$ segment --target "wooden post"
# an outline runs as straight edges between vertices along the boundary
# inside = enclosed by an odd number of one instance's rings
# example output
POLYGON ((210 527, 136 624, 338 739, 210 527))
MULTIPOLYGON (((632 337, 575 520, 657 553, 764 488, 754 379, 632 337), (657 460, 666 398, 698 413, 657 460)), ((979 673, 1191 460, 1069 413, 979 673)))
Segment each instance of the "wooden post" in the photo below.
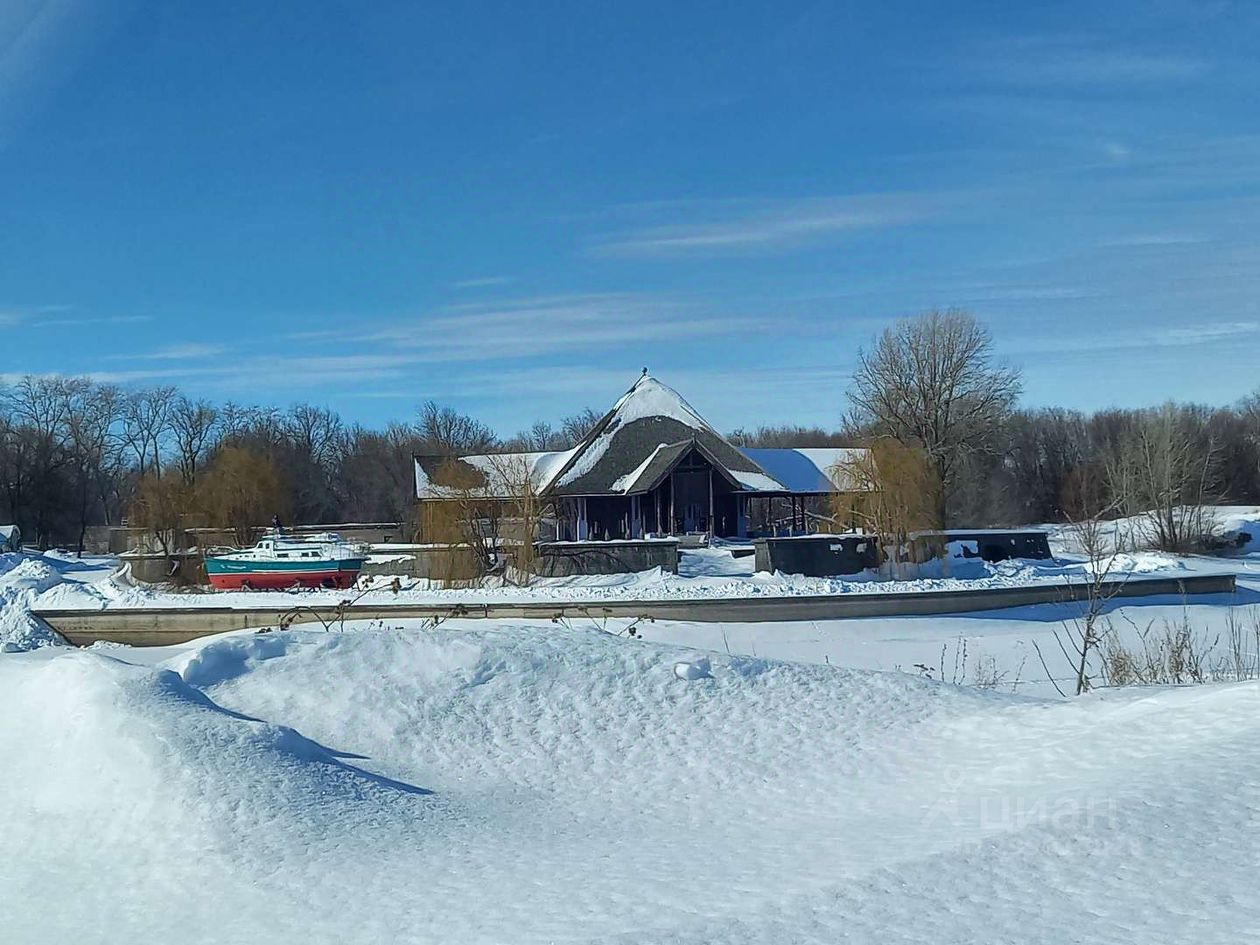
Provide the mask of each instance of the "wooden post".
POLYGON ((676 490, 675 473, 671 470, 670 479, 671 493, 669 503, 669 527, 668 534, 675 535, 675 498, 676 490))
POLYGON ((709 514, 708 515, 708 534, 711 540, 715 535, 714 515, 715 507, 713 489, 713 470, 711 465, 708 471, 709 514))

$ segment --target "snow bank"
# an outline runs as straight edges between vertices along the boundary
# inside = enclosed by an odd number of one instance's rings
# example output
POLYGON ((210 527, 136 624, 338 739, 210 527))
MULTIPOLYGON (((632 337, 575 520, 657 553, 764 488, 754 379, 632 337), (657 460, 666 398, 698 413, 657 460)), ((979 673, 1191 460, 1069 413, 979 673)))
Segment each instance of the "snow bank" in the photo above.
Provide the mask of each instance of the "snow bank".
MULTIPOLYGON (((1209 511, 1210 519, 1222 544, 1221 553, 1227 555, 1234 553, 1249 554, 1260 553, 1260 506, 1214 506, 1209 511)), ((1150 547, 1154 542, 1155 535, 1149 515, 1140 514, 1104 522, 1100 529, 1105 549, 1150 547)), ((1082 555, 1079 536, 1072 526, 1059 523, 1036 526, 1047 531, 1052 550, 1055 555, 1082 555)))
POLYGON ((0 842, 0 914, 6 942, 541 942, 1239 941, 1251 938, 1260 901, 1253 880, 1255 799, 1242 788, 1260 779, 1260 746, 1254 736, 1260 686, 1238 685, 1045 703, 954 688, 908 677, 731 657, 548 627, 502 626, 473 631, 236 634, 209 640, 164 667, 140 667, 98 652, 48 650, 0 657, 0 785, 7 807, 0 842), (680 679, 675 667, 704 659, 711 679, 680 679))
POLYGON ((56 643, 58 638, 30 614, 33 607, 100 607, 111 599, 117 589, 107 581, 116 564, 116 559, 91 557, 80 559, 55 552, 40 553, 0 553, 0 651, 25 650, 56 643))
POLYGON ((55 636, 29 614, 32 603, 41 593, 49 590, 61 582, 61 574, 39 557, 16 553, 0 555, 0 648, 7 650, 28 649, 54 642, 55 636))

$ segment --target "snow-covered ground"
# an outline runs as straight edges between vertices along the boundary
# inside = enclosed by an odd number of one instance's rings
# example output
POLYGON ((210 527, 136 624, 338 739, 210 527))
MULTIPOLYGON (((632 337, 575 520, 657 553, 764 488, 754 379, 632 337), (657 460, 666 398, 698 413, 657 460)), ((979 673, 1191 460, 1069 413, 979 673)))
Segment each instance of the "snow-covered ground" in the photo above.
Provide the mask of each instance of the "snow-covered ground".
POLYGON ((945 685, 911 676, 707 653, 709 676, 681 679, 675 664, 700 662, 696 650, 612 636, 587 627, 479 626, 228 635, 166 650, 48 648, 0 655, 0 790, 0 925, 5 943, 673 942, 678 943, 1242 942, 1260 935, 1256 832, 1260 817, 1260 684, 1115 692, 1055 702, 945 685))
MULTIPOLYGON (((870 572, 851 576, 826 578, 754 571, 753 556, 735 557, 728 546, 683 551, 678 575, 657 569, 638 573, 537 579, 524 588, 493 577, 472 588, 444 588, 424 579, 400 578, 402 592, 394 593, 389 575, 361 579, 359 590, 371 589, 364 603, 461 604, 532 601, 684 600, 943 590, 967 590, 1057 583, 1084 578, 1086 565, 1070 555, 1054 561, 1009 561, 992 564, 976 559, 954 559, 924 566, 916 580, 889 579, 870 572)), ((179 591, 151 585, 128 586, 116 580, 96 583, 72 582, 52 583, 36 596, 34 605, 42 609, 75 609, 232 606, 284 609, 297 599, 306 604, 335 604, 348 596, 346 591, 237 591, 233 592, 179 591)), ((1113 569, 1116 576, 1127 574, 1152 576, 1184 573, 1184 560, 1150 551, 1121 555, 1113 569)))
MULTIPOLYGON (((1211 508, 1207 518, 1214 524, 1215 534, 1229 543, 1241 535, 1244 539, 1232 552, 1239 555, 1260 554, 1260 506, 1216 506, 1211 508)), ((1102 524, 1101 530, 1104 546, 1111 549, 1118 548, 1127 550, 1149 546, 1152 542, 1153 532, 1149 516, 1138 515, 1110 520, 1102 524)), ((1048 524, 1037 527, 1048 532, 1052 550, 1056 556, 1078 554, 1081 550, 1078 530, 1069 525, 1048 524)))
MULTIPOLYGON (((1105 691, 1060 699, 1033 647, 1037 643, 1061 684, 1071 673, 1054 639, 1080 610, 1067 603, 952 616, 751 624, 635 623, 625 621, 348 623, 343 631, 239 632, 163 648, 45 646, 29 607, 137 605, 205 597, 133 588, 111 576, 115 561, 17 555, 0 557, 0 627, 11 652, 0 652, 0 942, 622 942, 1244 942, 1259 934, 1260 682, 1105 691)), ((1260 616, 1260 557, 1172 558, 1142 555, 1123 564, 1160 572, 1235 571, 1237 595, 1112 601, 1107 616, 1123 633, 1185 619, 1206 639, 1260 616)), ((539 593, 695 588, 778 587, 773 593, 818 593, 806 579, 751 574, 752 560, 710 548, 686 556, 684 575, 545 584, 539 593)), ((927 586, 1079 575, 1080 564, 987 566, 984 577, 938 579, 927 586)))

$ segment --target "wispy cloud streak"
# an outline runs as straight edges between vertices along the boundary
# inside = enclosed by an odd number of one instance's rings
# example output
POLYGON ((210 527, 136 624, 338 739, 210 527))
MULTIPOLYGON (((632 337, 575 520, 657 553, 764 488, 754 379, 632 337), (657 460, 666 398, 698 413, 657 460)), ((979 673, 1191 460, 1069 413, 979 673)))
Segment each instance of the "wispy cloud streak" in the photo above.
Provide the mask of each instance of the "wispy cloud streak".
POLYGON ((1088 36, 1059 35, 1010 37, 983 44, 970 62, 989 79, 1010 84, 1039 86, 1088 85, 1127 85, 1160 83, 1192 79, 1207 73, 1212 67, 1211 62, 1203 58, 1157 49, 1138 49, 1088 36))
POLYGON ((609 234, 598 240, 590 250, 594 255, 638 257, 742 254, 779 251, 829 240, 850 232, 884 229, 916 223, 941 213, 947 201, 940 195, 914 194, 878 194, 768 201, 731 201, 700 206, 683 204, 674 208, 675 213, 708 213, 712 219, 701 222, 670 222, 609 234))

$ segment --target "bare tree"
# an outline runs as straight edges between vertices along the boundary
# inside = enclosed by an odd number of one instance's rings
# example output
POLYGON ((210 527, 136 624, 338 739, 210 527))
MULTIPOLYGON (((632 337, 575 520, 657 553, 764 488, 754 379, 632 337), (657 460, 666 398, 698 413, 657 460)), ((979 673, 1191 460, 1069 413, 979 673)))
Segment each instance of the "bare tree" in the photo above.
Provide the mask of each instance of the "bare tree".
POLYGON ((562 419, 561 432, 566 445, 571 446, 575 445, 587 436, 602 419, 603 414, 589 407, 562 419))
POLYGON ((1103 616, 1106 606, 1121 590, 1123 582, 1111 579, 1117 560, 1118 548, 1114 537, 1108 538, 1105 517, 1114 511, 1116 504, 1112 503, 1086 518, 1071 523, 1071 530, 1081 551, 1085 555, 1087 566, 1085 577, 1085 597, 1080 615, 1067 630, 1068 645, 1072 651, 1069 655, 1075 669, 1075 692, 1079 695, 1093 686, 1089 663, 1111 631, 1103 616))
POLYGON ((442 492, 442 500, 423 503, 422 531, 425 543, 442 546, 441 569, 433 578, 448 587, 469 586, 494 569, 498 560, 501 503, 488 493, 488 480, 483 472, 452 457, 443 462, 431 475, 431 485, 442 492))
POLYGON ((550 499, 542 494, 535 473, 535 466, 524 455, 502 454, 490 458, 488 480, 494 483, 494 490, 504 497, 503 505, 507 514, 499 528, 513 544, 512 562, 514 566, 507 577, 516 583, 526 585, 532 581, 536 567, 537 554, 536 543, 541 537, 541 526, 545 519, 554 516, 554 508, 550 499))
POLYGON ((345 428, 339 416, 329 408, 300 404, 291 408, 285 419, 285 436, 272 456, 285 468, 293 514, 303 521, 324 521, 335 520, 341 497, 334 481, 347 440, 345 428))
POLYGON ((905 319, 881 333, 870 351, 861 351, 850 391, 854 425, 922 448, 935 468, 939 487, 936 501, 939 518, 948 523, 949 499, 963 455, 971 451, 996 449, 996 437, 1018 398, 1022 386, 1018 371, 995 363, 990 332, 968 313, 953 309, 928 312, 915 318, 905 319))
POLYGON ((164 386, 135 391, 126 397, 123 412, 123 440, 136 455, 138 471, 142 477, 150 468, 156 475, 161 476, 163 443, 170 430, 170 415, 178 394, 176 387, 164 386))
POLYGON ((1211 505, 1217 499, 1214 488, 1217 447, 1199 412, 1168 403, 1161 408, 1142 412, 1111 454, 1107 468, 1111 494, 1123 500, 1125 513, 1141 517, 1147 527, 1149 540, 1160 550, 1182 553, 1204 550, 1215 531, 1215 519, 1211 505))
POLYGON ((438 405, 435 401, 426 401, 419 409, 418 433, 426 442, 431 454, 452 456, 457 454, 483 452, 494 446, 497 441, 493 431, 476 419, 459 413, 452 408, 438 405))
POLYGON ((519 449, 526 452, 555 450, 563 448, 567 445, 562 432, 556 430, 547 421, 536 421, 530 428, 519 433, 503 446, 510 449, 519 449))
POLYGON ((195 501, 190 487, 179 477, 159 477, 156 472, 148 472, 140 477, 129 507, 131 524, 142 530, 154 541, 162 554, 169 556, 180 549, 180 538, 190 515, 195 514, 195 501))
POLYGON ((213 446, 218 431, 219 411, 205 399, 194 400, 180 395, 171 406, 169 417, 180 475, 185 483, 191 486, 195 484, 197 473, 213 446))
POLYGON ((99 495, 103 505, 105 501, 102 487, 109 471, 114 467, 116 428, 121 418, 123 398, 117 388, 106 385, 95 387, 83 379, 75 383, 67 417, 67 429, 78 504, 78 523, 77 554, 81 557, 84 551, 92 499, 99 495))
POLYGON ((801 448, 824 447, 854 447, 860 445, 864 438, 844 431, 828 431, 818 427, 808 427, 788 424, 779 426, 760 426, 753 430, 737 429, 730 434, 728 439, 737 446, 748 448, 801 448))
POLYGON ((68 378, 26 376, 4 393, 5 406, 10 416, 6 436, 11 453, 7 464, 12 480, 9 484, 11 502, 24 509, 33 528, 32 533, 41 549, 49 547, 58 522, 69 502, 72 456, 69 425, 72 404, 80 383, 68 378))
POLYGON ((424 450, 425 444, 411 425, 396 423, 379 432, 356 427, 348 433, 346 447, 338 461, 337 477, 343 512, 348 521, 387 521, 404 523, 406 534, 414 536, 419 528, 414 476, 413 455, 424 450))

